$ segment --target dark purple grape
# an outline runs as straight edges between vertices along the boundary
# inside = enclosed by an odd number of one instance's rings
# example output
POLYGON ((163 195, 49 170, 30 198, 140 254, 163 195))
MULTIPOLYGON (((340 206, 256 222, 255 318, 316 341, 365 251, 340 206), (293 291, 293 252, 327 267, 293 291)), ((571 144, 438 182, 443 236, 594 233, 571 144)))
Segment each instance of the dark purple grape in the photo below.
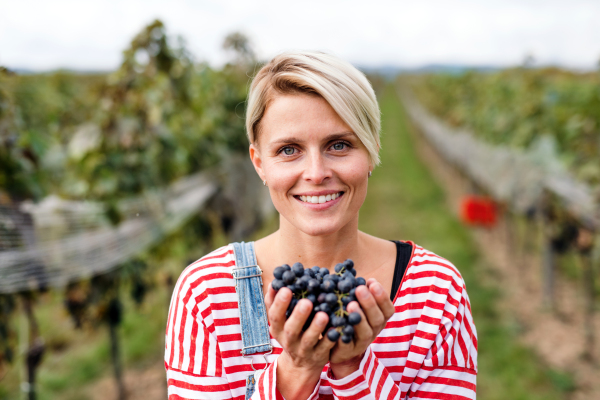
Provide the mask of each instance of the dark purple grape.
POLYGON ((295 284, 298 289, 302 291, 306 290, 307 286, 307 281, 302 279, 300 279, 296 281, 295 284))
POLYGON ((319 273, 320 273, 321 268, 317 266, 313 266, 311 269, 315 275, 319 273))
POLYGON ((329 270, 325 268, 320 268, 320 271, 319 272, 324 276, 329 275, 329 270))
POLYGON ((366 281, 363 277, 360 277, 356 278, 356 286, 366 285, 366 281))
POLYGON ((298 277, 300 277, 304 275, 304 269, 302 264, 298 262, 296 264, 295 262, 291 268, 292 272, 298 277))
POLYGON ((352 300, 350 296, 346 296, 342 298, 342 303, 345 308, 352 300))
POLYGON ((354 264, 353 260, 349 259, 346 260, 342 263, 345 264, 346 268, 349 270, 354 268, 354 264))
POLYGON ((336 288, 336 283, 332 280, 325 280, 321 286, 321 290, 328 293, 332 293, 337 287, 336 288))
POLYGON ((344 335, 351 336, 351 338, 354 334, 354 329, 352 325, 347 325, 343 327, 342 332, 344 335))
POLYGON ((317 298, 314 294, 310 294, 306 296, 306 299, 310 300, 313 304, 313 307, 316 303, 317 305, 317 298))
POLYGON ((342 275, 341 274, 341 279, 350 279, 350 278, 354 279, 354 275, 349 271, 344 271, 342 275))
POLYGON ((352 288, 349 293, 350 296, 355 296, 355 294, 356 288, 352 288))
POLYGON ((307 290, 312 293, 316 293, 320 287, 320 284, 317 279, 311 279, 308 281, 307 290))
POLYGON ((350 343, 352 340, 352 336, 342 335, 341 337, 341 341, 346 344, 350 343))
POLYGON ((353 301, 357 301, 357 297, 356 299, 355 295, 350 295, 350 293, 347 297, 348 299, 348 303, 353 301))
POLYGON ((283 282, 287 285, 293 284, 295 282, 296 278, 295 274, 291 271, 287 271, 283 273, 282 278, 283 282))
POLYGON ((291 269, 291 267, 287 264, 283 264, 281 267, 286 271, 290 271, 291 269))
POLYGON ((276 291, 278 291, 285 286, 284 282, 282 280, 278 279, 274 279, 271 284, 272 288, 276 291))
POLYGON ((340 334, 337 330, 333 329, 332 329, 327 332, 327 338, 333 342, 337 342, 340 336, 340 334))
POLYGON ((318 303, 323 303, 325 302, 326 294, 327 293, 320 293, 317 298, 318 303))
POLYGON ((288 306, 288 310, 291 313, 297 304, 298 303, 298 299, 294 298, 292 298, 289 305, 288 306))
POLYGON ((346 325, 347 322, 345 317, 341 316, 333 316, 331 320, 331 322, 334 327, 338 327, 346 325))
POLYGON ((349 269, 351 270, 347 270, 351 272, 353 276, 356 276, 357 273, 355 269, 349 269))
POLYGON ((353 326, 358 324, 361 322, 361 318, 360 314, 356 312, 353 312, 348 315, 348 324, 353 326))
POLYGON ((341 263, 339 263, 335 265, 334 270, 337 274, 338 273, 344 269, 345 267, 345 265, 341 263))
POLYGON ((292 284, 285 286, 293 292, 291 293, 296 293, 297 289, 296 285, 292 283, 292 284))
POLYGON ((320 311, 322 311, 329 315, 332 311, 330 306, 326 303, 321 303, 319 307, 320 307, 320 311))
POLYGON ((352 282, 348 279, 343 279, 343 280, 339 282, 337 286, 338 290, 342 293, 348 293, 353 287, 352 282))
POLYGON ((334 293, 329 293, 326 295, 325 302, 331 307, 332 307, 337 304, 338 304, 338 298, 336 294, 334 293))
POLYGON ((287 270, 281 266, 277 267, 276 267, 273 272, 273 276, 277 279, 280 279, 281 281, 283 273, 287 270))

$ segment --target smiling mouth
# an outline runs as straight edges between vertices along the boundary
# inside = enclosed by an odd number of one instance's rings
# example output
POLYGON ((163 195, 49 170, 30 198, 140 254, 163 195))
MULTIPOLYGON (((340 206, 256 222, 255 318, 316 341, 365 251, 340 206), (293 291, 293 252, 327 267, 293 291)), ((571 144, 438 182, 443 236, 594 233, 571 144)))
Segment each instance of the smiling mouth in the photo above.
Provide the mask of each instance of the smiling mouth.
POLYGON ((329 202, 334 200, 341 196, 345 192, 340 192, 332 194, 317 196, 304 196, 302 195, 298 196, 294 196, 297 198, 301 201, 303 202, 315 204, 321 204, 329 202))

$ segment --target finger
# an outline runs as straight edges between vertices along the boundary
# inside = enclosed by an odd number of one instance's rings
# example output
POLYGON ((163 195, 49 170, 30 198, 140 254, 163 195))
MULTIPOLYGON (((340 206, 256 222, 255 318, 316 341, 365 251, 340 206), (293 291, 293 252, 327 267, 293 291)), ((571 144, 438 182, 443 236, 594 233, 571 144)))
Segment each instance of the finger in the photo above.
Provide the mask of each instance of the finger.
POLYGON ((339 341, 334 342, 328 339, 327 334, 323 332, 323 337, 318 343, 315 348, 315 352, 318 354, 322 354, 330 351, 339 341))
POLYGON ((366 286, 369 287, 374 283, 378 281, 374 278, 369 278, 366 282, 366 286))
POLYGON ((266 296, 265 297, 265 301, 266 309, 268 310, 271 306, 277 293, 272 287, 271 283, 268 287, 266 296))
POLYGON ((301 299, 297 304, 294 309, 292 313, 286 322, 283 328, 284 334, 288 341, 293 341, 298 340, 302 332, 302 329, 312 310, 312 301, 305 299, 301 299))
MULTIPOLYGON (((355 294, 368 320, 369 325, 374 328, 378 329, 385 323, 385 318, 382 311, 368 288, 363 286, 360 286, 356 288, 355 294)), ((375 284, 371 285, 374 286, 375 284)))
POLYGON ((323 331, 328 323, 329 319, 326 313, 322 312, 318 312, 314 317, 312 322, 306 331, 302 334, 301 345, 303 348, 314 350, 313 348, 317 345, 320 336, 323 331))
POLYGON ((268 309, 267 313, 270 324, 270 330, 274 337, 277 337, 277 334, 283 330, 286 319, 285 314, 291 300, 292 296, 292 292, 287 288, 282 288, 275 296, 272 305, 268 309))
POLYGON ((366 342, 370 343, 373 339, 374 331, 367 319, 364 312, 356 301, 353 301, 348 304, 347 308, 348 312, 358 312, 361 316, 361 322, 354 326, 355 340, 358 343, 366 342))
POLYGON ((395 309, 393 304, 389 297, 388 293, 386 292, 381 284, 376 282, 370 286, 369 285, 369 290, 375 299, 384 316, 386 322, 395 313, 395 309))

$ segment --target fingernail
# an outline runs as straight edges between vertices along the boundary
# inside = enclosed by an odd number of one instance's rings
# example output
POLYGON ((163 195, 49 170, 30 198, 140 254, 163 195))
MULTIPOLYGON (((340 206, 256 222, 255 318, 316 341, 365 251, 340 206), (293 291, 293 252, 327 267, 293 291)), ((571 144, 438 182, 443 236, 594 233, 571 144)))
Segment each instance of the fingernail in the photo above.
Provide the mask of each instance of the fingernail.
POLYGON ((300 305, 300 308, 303 313, 310 311, 311 307, 312 308, 308 301, 301 301, 299 305, 300 305))
POLYGON ((382 286, 378 283, 374 285, 373 290, 374 294, 378 296, 383 292, 383 290, 382 286))
POLYGON ((327 323, 328 318, 325 317, 325 315, 318 315, 321 313, 318 313, 315 317, 315 321, 318 327, 324 327, 327 323))
POLYGON ((362 300, 367 299, 369 295, 368 290, 362 286, 360 286, 356 289, 355 293, 358 299, 362 300))
POLYGON ((280 293, 281 293, 280 296, 282 300, 287 301, 291 298, 291 292, 288 288, 287 290, 281 290, 280 293))

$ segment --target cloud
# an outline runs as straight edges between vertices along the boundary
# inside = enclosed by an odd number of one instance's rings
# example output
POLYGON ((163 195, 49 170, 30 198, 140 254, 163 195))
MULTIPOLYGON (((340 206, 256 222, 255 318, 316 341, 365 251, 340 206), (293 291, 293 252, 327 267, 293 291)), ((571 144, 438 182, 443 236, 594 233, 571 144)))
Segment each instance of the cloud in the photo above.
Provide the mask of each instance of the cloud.
POLYGON ((87 1, 55 0, 51 2, 26 0, 16 1, 0 0, 0 63, 12 67, 47 69, 62 67, 81 69, 113 69, 119 65, 122 51, 134 35, 146 24, 158 17, 165 22, 170 33, 183 36, 196 57, 218 65, 226 60, 220 46, 224 36, 234 30, 244 31, 251 37, 261 57, 268 58, 281 51, 294 48, 327 50, 360 65, 393 64, 411 66, 433 63, 455 63, 509 65, 518 63, 530 52, 539 63, 556 63, 577 68, 594 68, 600 56, 600 30, 596 28, 600 2, 578 0, 568 1, 465 0, 447 1, 431 0, 416 2, 374 0, 370 1, 340 0, 291 2, 259 0, 251 1, 191 1, 121 0, 87 1))

